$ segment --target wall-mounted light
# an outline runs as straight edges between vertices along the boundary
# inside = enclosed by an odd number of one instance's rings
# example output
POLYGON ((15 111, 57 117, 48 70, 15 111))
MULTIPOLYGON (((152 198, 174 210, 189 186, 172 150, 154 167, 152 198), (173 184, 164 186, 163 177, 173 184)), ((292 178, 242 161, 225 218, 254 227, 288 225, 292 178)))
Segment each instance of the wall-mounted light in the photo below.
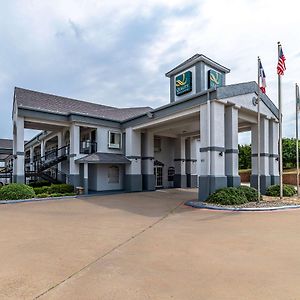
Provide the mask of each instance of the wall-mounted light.
POLYGON ((223 156, 223 152, 219 152, 219 156, 223 156))

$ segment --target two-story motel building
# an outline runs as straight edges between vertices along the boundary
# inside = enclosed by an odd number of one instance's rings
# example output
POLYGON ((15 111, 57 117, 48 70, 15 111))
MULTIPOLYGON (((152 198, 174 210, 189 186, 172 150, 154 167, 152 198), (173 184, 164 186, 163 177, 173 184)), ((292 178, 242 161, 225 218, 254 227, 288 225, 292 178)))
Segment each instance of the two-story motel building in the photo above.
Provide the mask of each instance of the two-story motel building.
MULTIPOLYGON (((240 178, 238 172, 238 132, 251 131, 252 141, 252 168, 251 185, 256 186, 257 178, 257 106, 253 100, 257 95, 258 85, 254 82, 249 82, 226 85, 226 75, 230 70, 205 56, 197 54, 165 74, 170 80, 170 101, 166 105, 153 109, 149 107, 127 108, 119 108, 97 104, 19 88, 15 88, 13 106, 13 181, 20 182, 42 178, 52 181, 68 182, 76 186, 83 186, 86 192, 119 190, 130 191, 152 191, 158 188, 181 187, 199 187, 199 200, 205 200, 209 194, 221 187, 240 185, 240 178), (40 134, 24 144, 24 128, 41 130, 40 134)), ((262 192, 268 185, 278 182, 278 109, 264 93, 261 97, 261 170, 262 192)))

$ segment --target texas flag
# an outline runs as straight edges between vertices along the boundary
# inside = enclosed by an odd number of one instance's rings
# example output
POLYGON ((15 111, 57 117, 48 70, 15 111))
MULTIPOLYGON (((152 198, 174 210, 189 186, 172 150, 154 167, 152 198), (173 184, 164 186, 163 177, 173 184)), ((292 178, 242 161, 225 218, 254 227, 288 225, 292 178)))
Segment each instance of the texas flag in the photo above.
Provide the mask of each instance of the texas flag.
POLYGON ((260 88, 263 94, 264 93, 265 95, 266 91, 266 78, 265 73, 261 62, 259 59, 259 70, 260 84, 260 88))

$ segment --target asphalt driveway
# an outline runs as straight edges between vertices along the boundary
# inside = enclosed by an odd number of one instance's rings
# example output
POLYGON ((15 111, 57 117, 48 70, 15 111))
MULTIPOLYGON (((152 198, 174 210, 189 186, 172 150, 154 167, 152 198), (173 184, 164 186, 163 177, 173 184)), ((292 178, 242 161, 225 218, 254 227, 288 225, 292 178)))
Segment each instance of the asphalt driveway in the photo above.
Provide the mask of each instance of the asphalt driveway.
POLYGON ((149 193, 137 193, 76 199, 0 205, 0 299, 160 299, 265 299, 300 299, 300 210, 273 212, 229 212, 198 210, 182 205, 183 201, 196 198, 196 194, 186 190, 163 190, 149 193))

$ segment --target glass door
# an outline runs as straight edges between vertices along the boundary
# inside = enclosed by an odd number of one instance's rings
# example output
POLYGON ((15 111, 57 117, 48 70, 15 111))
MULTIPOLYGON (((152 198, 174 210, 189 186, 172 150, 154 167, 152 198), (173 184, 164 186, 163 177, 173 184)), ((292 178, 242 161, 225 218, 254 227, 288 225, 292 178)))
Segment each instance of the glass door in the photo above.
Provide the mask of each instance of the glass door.
POLYGON ((156 188, 162 188, 163 186, 163 167, 161 166, 154 166, 154 173, 156 180, 156 188))

